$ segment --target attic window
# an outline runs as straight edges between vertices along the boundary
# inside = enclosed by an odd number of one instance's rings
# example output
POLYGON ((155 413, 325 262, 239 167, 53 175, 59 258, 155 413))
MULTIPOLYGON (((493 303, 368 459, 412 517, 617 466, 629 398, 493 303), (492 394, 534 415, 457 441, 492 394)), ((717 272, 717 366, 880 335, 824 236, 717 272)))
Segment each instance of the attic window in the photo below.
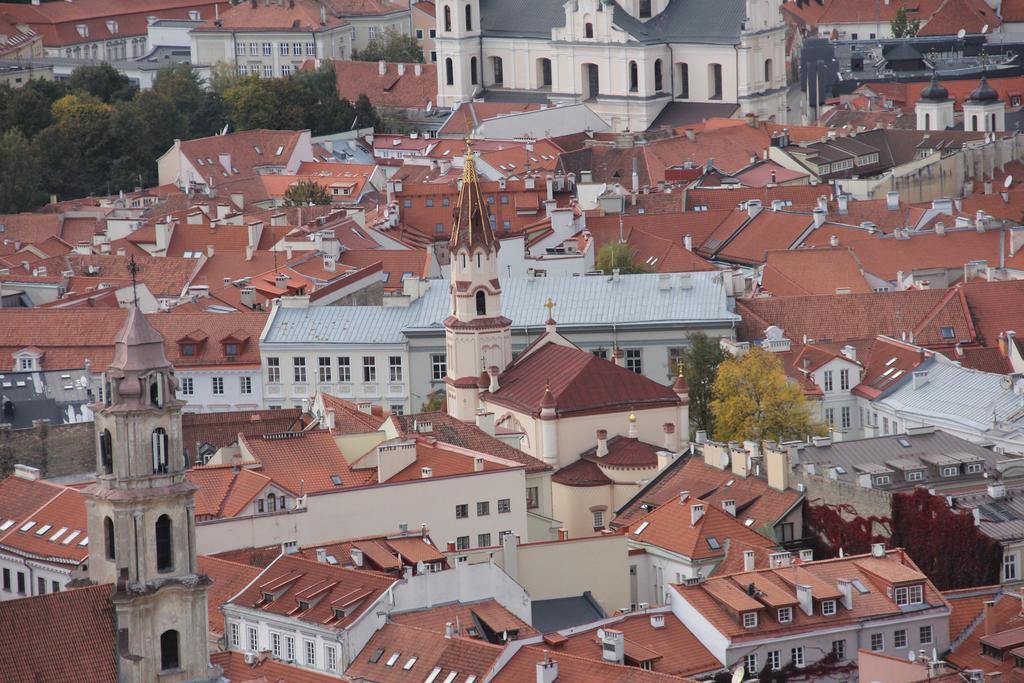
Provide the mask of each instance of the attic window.
POLYGON ((46 524, 41 527, 35 532, 37 536, 41 536, 45 534, 53 526, 49 524, 46 524))
POLYGON ((238 343, 226 343, 225 346, 225 355, 229 357, 233 357, 238 355, 238 343))
POLYGON ((190 357, 195 355, 195 344, 188 343, 181 345, 181 355, 190 357))
POLYGON ((274 601, 274 597, 273 593, 268 592, 264 592, 263 595, 263 602, 266 603, 270 603, 274 601))
POLYGON ((745 526, 750 527, 754 524, 755 520, 752 518, 747 518, 744 523, 745 526))
POLYGON ((203 159, 201 158, 197 158, 197 162, 199 166, 204 166, 205 164, 203 159))
POLYGON ((369 658, 369 663, 373 663, 375 664, 379 662, 385 651, 383 648, 378 648, 373 652, 369 658))
POLYGON ((398 660, 400 656, 400 651, 396 651, 391 655, 385 663, 389 667, 393 667, 398 660))
POLYGON ((908 439, 904 437, 898 437, 897 441, 899 445, 905 448, 910 448, 911 445, 908 439))
POLYGON ((332 484, 335 486, 340 486, 342 485, 342 481, 341 477, 337 474, 332 474, 330 478, 331 478, 332 484))
POLYGON ((890 366, 897 361, 897 357, 892 357, 892 358, 888 360, 885 364, 886 368, 890 366))
POLYGON ((865 585, 858 579, 853 579, 852 584, 857 591, 862 594, 865 594, 869 592, 865 585))
POLYGON ((954 328, 950 326, 944 326, 940 328, 940 333, 943 339, 953 339, 955 336, 954 328))
POLYGON ((308 611, 311 606, 310 602, 303 600, 299 600, 298 604, 300 611, 308 611))
POLYGON ((417 656, 411 656, 406 662, 403 666, 403 670, 408 671, 412 669, 416 662, 418 658, 417 656))
POLYGON ((637 529, 634 533, 639 536, 649 525, 649 521, 644 521, 639 525, 637 529))
POLYGON ((283 152, 284 148, 283 144, 276 149, 275 154, 276 156, 280 156, 283 152))
POLYGON ((19 530, 19 531, 23 533, 28 531, 34 526, 36 522, 34 521, 29 521, 24 524, 19 530))
POLYGON ((722 548, 719 542, 716 537, 710 536, 706 539, 709 548, 713 550, 718 550, 722 548))
POLYGON ((847 470, 842 466, 838 465, 833 468, 835 473, 838 475, 843 475, 847 474, 847 470))

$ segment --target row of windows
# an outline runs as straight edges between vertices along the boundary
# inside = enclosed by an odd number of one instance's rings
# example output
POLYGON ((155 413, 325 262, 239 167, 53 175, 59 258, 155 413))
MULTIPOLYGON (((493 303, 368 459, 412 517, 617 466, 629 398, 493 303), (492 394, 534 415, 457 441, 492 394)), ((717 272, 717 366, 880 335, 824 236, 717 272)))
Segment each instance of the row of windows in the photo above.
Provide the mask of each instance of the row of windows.
MULTIPOLYGON (((321 651, 316 640, 302 639, 302 658, 301 663, 309 667, 319 668, 334 672, 338 671, 338 653, 337 646, 332 644, 323 644, 321 657, 321 651)), ((290 662, 296 662, 296 640, 294 636, 282 633, 270 631, 270 652, 274 659, 290 662)), ((258 629, 254 626, 247 626, 245 630, 245 649, 251 652, 259 652, 261 646, 258 629)), ((228 635, 231 648, 243 649, 241 629, 240 623, 235 622, 229 622, 228 629, 228 635)))
MULTIPOLYGON (((243 77, 250 75, 271 78, 275 76, 273 66, 271 65, 262 65, 252 64, 254 65, 239 64, 237 68, 238 75, 243 77)), ((293 65, 284 64, 279 67, 279 75, 282 77, 287 77, 291 75, 293 71, 293 65)), ((298 71, 297 66, 294 71, 298 71)))
MULTIPOLYGON (((154 528, 157 571, 163 572, 172 571, 174 567, 173 546, 173 535, 172 522, 169 516, 165 514, 157 518, 154 528)), ((112 562, 116 560, 116 540, 113 520, 109 517, 105 517, 103 521, 104 529, 104 550, 106 559, 112 562)))
MULTIPOLYGON (((477 535, 477 548, 486 548, 492 546, 492 534, 488 533, 482 533, 477 535)), ((472 538, 468 535, 456 537, 456 550, 469 550, 471 547, 470 542, 472 538)), ((505 530, 498 533, 498 538, 497 542, 500 544, 507 535, 512 534, 512 530, 505 530)))
POLYGON ((827 425, 834 428, 838 427, 844 430, 851 428, 851 410, 849 406, 844 406, 840 408, 840 425, 836 424, 834 408, 824 408, 824 420, 827 425))
MULTIPOLYGON (((181 378, 179 391, 182 396, 193 396, 195 391, 195 385, 194 378, 189 377, 181 378)), ((225 378, 216 376, 211 378, 211 390, 213 395, 225 395, 225 378)), ((251 395, 253 392, 252 378, 247 376, 239 377, 239 393, 243 395, 251 395)))
MULTIPOLYGON (((12 584, 12 571, 8 568, 3 568, 2 575, 2 587, 3 591, 8 593, 15 592, 20 595, 26 595, 26 573, 18 570, 15 577, 16 585, 12 584)), ((36 594, 41 595, 46 593, 47 583, 46 579, 42 577, 37 577, 37 589, 36 594)), ((50 583, 51 588, 50 592, 59 592, 61 589, 60 583, 53 579, 50 583)))
MULTIPOLYGON (((834 389, 833 374, 834 374, 832 370, 823 371, 822 384, 823 391, 828 392, 832 392, 834 389)), ((843 369, 839 371, 840 387, 840 391, 848 391, 850 388, 850 373, 848 369, 843 369)))
MULTIPOLYGON (((476 503, 476 516, 486 516, 490 515, 490 501, 481 501, 476 503)), ((459 519, 469 518, 469 504, 455 504, 455 517, 459 519)), ((511 512, 511 504, 510 499, 506 498, 497 500, 497 513, 502 514, 511 512)))
MULTIPOLYGON (((335 361, 332 357, 317 357, 317 378, 320 383, 340 382, 345 383, 352 381, 351 359, 347 356, 338 356, 335 361)), ((404 382, 404 370, 401 356, 388 356, 388 382, 404 382)), ((375 356, 362 356, 362 382, 377 382, 377 361, 375 356)), ((293 357, 292 362, 292 378, 295 383, 304 383, 308 381, 306 357, 293 357)), ((281 380, 280 358, 270 356, 267 360, 267 382, 278 384, 281 380)))
MULTIPOLYGON (((243 56, 247 55, 251 56, 272 56, 274 51, 274 44, 270 42, 236 42, 236 56, 243 56)), ((285 42, 278 43, 278 51, 280 55, 285 56, 316 56, 315 42, 295 42, 291 43, 285 42)))

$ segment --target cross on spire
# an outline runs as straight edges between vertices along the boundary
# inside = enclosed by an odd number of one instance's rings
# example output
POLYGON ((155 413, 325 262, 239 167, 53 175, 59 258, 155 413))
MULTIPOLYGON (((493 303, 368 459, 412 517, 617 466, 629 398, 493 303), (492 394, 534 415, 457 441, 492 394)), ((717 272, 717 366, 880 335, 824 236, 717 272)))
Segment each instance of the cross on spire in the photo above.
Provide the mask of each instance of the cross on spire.
POLYGON ((544 305, 544 307, 548 309, 548 317, 550 320, 553 316, 552 314, 553 312, 553 308, 558 305, 549 297, 544 305))
POLYGON ((137 285, 137 274, 140 269, 133 254, 130 258, 127 268, 131 276, 133 293, 133 305, 138 306, 137 285))

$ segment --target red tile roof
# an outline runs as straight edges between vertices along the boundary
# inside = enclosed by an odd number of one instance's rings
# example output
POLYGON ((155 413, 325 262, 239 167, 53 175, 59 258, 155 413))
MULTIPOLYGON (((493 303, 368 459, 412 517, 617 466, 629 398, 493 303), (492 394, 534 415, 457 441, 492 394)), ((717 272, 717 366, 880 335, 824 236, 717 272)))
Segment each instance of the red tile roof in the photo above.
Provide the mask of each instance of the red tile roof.
POLYGON ((216 636, 224 634, 224 617, 219 607, 240 591, 260 573, 259 569, 248 565, 208 556, 198 555, 197 559, 198 571, 213 580, 207 591, 208 623, 208 631, 216 636))
POLYGON ((342 17, 368 15, 383 15, 398 12, 406 9, 407 5, 399 4, 390 0, 325 0, 325 5, 337 15, 342 17))
POLYGON ((208 16, 206 24, 193 30, 200 32, 285 31, 308 34, 337 28, 349 23, 327 12, 325 22, 321 22, 320 4, 313 0, 294 0, 287 4, 280 2, 267 3, 267 2, 229 4, 220 11, 216 23, 213 16, 208 16))
POLYGON ((488 434, 475 425, 463 422, 442 411, 402 415, 393 415, 390 419, 398 424, 401 433, 408 435, 421 433, 442 442, 463 448, 488 454, 525 465, 527 473, 531 473, 550 470, 551 466, 533 457, 495 437, 488 434), (428 431, 421 431, 429 423, 430 427, 428 431))
POLYGON ((986 347, 997 347, 999 336, 1008 331, 1016 331, 1024 317, 1024 281, 1012 280, 1011 281, 995 282, 976 281, 959 285, 962 290, 976 328, 979 341, 986 347))
MULTIPOLYGON (((687 249, 681 244, 677 244, 670 240, 635 228, 631 228, 622 232, 626 242, 631 248, 632 261, 654 272, 668 273, 718 270, 714 265, 687 249)), ((605 220, 603 228, 599 230, 591 225, 600 219, 588 219, 588 228, 597 240, 596 248, 598 251, 606 244, 619 242, 619 227, 610 225, 605 220)))
POLYGON ((901 549, 887 551, 884 560, 862 555, 804 563, 788 567, 759 569, 752 572, 715 577, 694 586, 672 585, 673 589, 719 631, 734 642, 776 636, 783 636, 824 625, 858 623, 866 619, 882 619, 903 614, 902 610, 886 592, 890 584, 878 575, 883 569, 905 580, 924 584, 924 604, 934 607, 948 607, 944 597, 901 549), (867 593, 853 592, 852 610, 837 603, 837 614, 825 617, 818 608, 809 616, 800 609, 792 609, 792 622, 778 623, 774 609, 784 602, 796 604, 795 584, 810 585, 815 599, 838 599, 839 593, 836 583, 838 579, 858 580, 869 589, 867 593), (737 617, 737 613, 760 610, 757 629, 745 629, 737 617), (756 594, 749 595, 749 586, 753 582, 756 594))
MULTIPOLYGON (((634 666, 639 666, 638 662, 630 661, 631 650, 639 650, 652 659, 652 671, 679 676, 692 676, 716 671, 721 668, 721 664, 677 617, 670 612, 628 614, 616 621, 606 621, 602 627, 619 631, 625 635, 626 643, 625 649, 627 662, 634 666), (663 625, 655 627, 652 623, 657 615, 663 625)), ((553 647, 553 658, 558 659, 560 653, 596 660, 602 659, 602 646, 595 629, 573 633, 562 643, 553 647)))
MULTIPOLYGON (((265 435, 258 437, 242 437, 240 444, 252 454, 260 465, 260 472, 286 488, 301 494, 369 485, 377 482, 376 469, 353 469, 334 441, 334 436, 325 430, 290 434, 286 439, 276 435, 265 435), (342 480, 342 486, 337 486, 332 482, 331 475, 339 475, 342 480)), ((363 454, 352 454, 353 459, 363 454)))
POLYGON ((344 250, 337 263, 361 269, 377 263, 381 264, 382 272, 388 274, 384 282, 385 291, 402 291, 404 277, 429 278, 433 257, 430 251, 415 249, 374 249, 372 250, 344 250))
POLYGON ((58 214, 18 213, 20 214, 0 214, 0 223, 4 228, 0 235, 0 242, 4 243, 17 241, 23 244, 41 242, 51 237, 60 236, 64 218, 58 214))
POLYGON ((261 658, 256 664, 250 665, 245 662, 245 653, 233 651, 212 652, 211 657, 212 664, 220 666, 226 679, 235 683, 337 683, 338 676, 318 673, 309 669, 284 663, 268 657, 261 658))
POLYGON ((500 102, 472 102, 463 104, 454 110, 438 132, 441 136, 462 136, 474 129, 483 121, 505 115, 541 109, 541 105, 534 103, 500 102))
POLYGON ((678 683, 693 682, 690 679, 642 669, 638 667, 621 665, 604 661, 598 658, 581 657, 567 652, 550 652, 549 647, 527 646, 519 649, 491 680, 497 683, 520 683, 537 679, 537 664, 544 661, 546 656, 557 663, 558 671, 557 683, 657 683, 670 680, 678 683))
POLYGON ((130 0, 76 0, 75 2, 58 5, 49 2, 36 5, 8 4, 4 6, 5 13, 17 23, 26 23, 43 36, 44 46, 61 46, 121 39, 134 36, 146 36, 149 23, 146 17, 153 16, 164 19, 188 19, 190 10, 198 10, 203 18, 213 16, 215 3, 207 0, 145 0, 141 2, 130 0), (75 27, 80 24, 87 25, 87 35, 83 37, 75 27), (106 22, 111 20, 116 21, 113 32, 106 22))
POLYGON ((703 255, 737 263, 753 265, 763 263, 768 251, 790 248, 798 243, 801 236, 808 232, 812 224, 811 217, 806 214, 783 211, 762 211, 745 223, 737 230, 732 229, 732 225, 724 224, 703 243, 697 251, 703 255))
POLYGON ((229 368, 260 367, 258 339, 270 313, 250 311, 237 313, 190 313, 186 315, 167 312, 146 316, 164 339, 165 354, 178 370, 213 366, 229 368), (185 343, 192 344, 195 355, 187 356, 182 354, 185 343), (236 344, 237 355, 227 356, 226 344, 236 344))
POLYGON ((57 491, 53 498, 25 516, 0 536, 0 546, 8 551, 39 562, 60 565, 70 569, 77 568, 87 560, 89 552, 88 544, 89 540, 84 498, 78 490, 33 482, 57 491))
POLYGON ((0 660, 0 678, 7 683, 36 683, 40 681, 86 681, 98 683, 119 681, 116 658, 117 645, 114 610, 110 601, 112 586, 104 584, 4 602, 0 622, 0 638, 5 644, 5 654, 0 660), (44 642, 51 651, 46 655, 42 654, 40 648, 44 642))
POLYGON ((370 572, 352 570, 319 562, 294 555, 282 555, 259 574, 257 578, 227 604, 233 604, 333 629, 344 629, 374 605, 376 600, 395 583, 395 579, 370 572), (304 611, 299 610, 299 600, 310 601, 310 607, 304 611), (275 593, 273 601, 264 602, 265 592, 275 593))
POLYGON ((604 467, 628 467, 651 468, 656 466, 658 461, 657 453, 664 450, 663 447, 643 442, 638 439, 620 435, 616 435, 607 440, 607 454, 603 456, 598 456, 596 445, 580 455, 581 458, 590 460, 604 467))
MULTIPOLYGON (((186 478, 199 487, 195 497, 195 513, 197 521, 234 517, 245 513, 252 514, 250 503, 270 486, 275 483, 271 478, 255 470, 228 465, 198 467, 186 470, 186 478)), ((298 490, 287 490, 293 497, 298 495, 298 490)), ((277 488, 286 488, 279 484, 277 488)))
POLYGON ((556 399, 558 415, 588 412, 610 412, 616 410, 674 405, 680 401, 670 388, 578 348, 549 343, 542 346, 519 360, 500 376, 500 388, 495 392, 485 394, 487 402, 514 408, 532 414, 539 414, 541 399, 547 385, 556 399))
POLYGON ((829 193, 827 188, 810 185, 796 185, 759 188, 738 187, 731 189, 688 189, 685 194, 686 198, 685 209, 691 212, 695 207, 703 206, 710 210, 729 210, 736 209, 738 205, 751 199, 759 199, 766 210, 770 210, 772 200, 792 202, 785 208, 796 211, 809 211, 815 207, 818 197, 829 193))
MULTIPOLYGON (((897 10, 904 5, 893 2, 877 6, 870 6, 866 4, 844 2, 843 0, 830 0, 818 20, 819 24, 834 24, 890 22, 896 15, 897 10)), ((921 0, 914 6, 907 6, 907 12, 910 19, 927 19, 938 5, 940 0, 921 0)))
POLYGON ((944 657, 949 662, 964 669, 980 669, 987 672, 1001 672, 1007 677, 1014 673, 1014 657, 1004 653, 1001 661, 991 656, 982 654, 981 640, 993 638, 1009 631, 1018 630, 1024 627, 1024 612, 1021 608, 1021 600, 1017 595, 1000 592, 994 596, 987 588, 980 588, 975 590, 982 595, 975 597, 965 597, 968 591, 948 592, 944 594, 953 608, 951 619, 951 639, 957 636, 965 639, 944 657), (995 600, 990 617, 990 631, 986 633, 986 624, 982 612, 985 608, 984 601, 995 600), (964 628, 954 634, 952 627, 954 621, 964 628))
POLYGON ((467 631, 471 628, 475 628, 479 634, 476 638, 486 637, 486 632, 481 632, 481 624, 500 640, 503 633, 509 633, 510 639, 521 639, 537 635, 540 633, 493 599, 469 603, 451 603, 413 612, 391 613, 390 620, 395 623, 424 629, 444 635, 447 623, 460 626, 461 632, 457 634, 466 637, 474 637, 467 631))
POLYGON ((300 408, 283 408, 252 411, 232 411, 212 413, 184 413, 182 417, 183 447, 188 448, 194 463, 201 448, 208 446, 217 449, 237 444, 239 433, 254 435, 292 431, 299 431, 304 427, 300 408))
POLYGON ((840 288, 855 293, 870 293, 872 289, 865 277, 855 254, 847 247, 834 248, 768 251, 762 275, 761 289, 774 296, 789 296, 819 294, 835 294, 840 288))
POLYGON ((644 516, 633 520, 628 529, 629 538, 634 541, 659 547, 695 560, 724 557, 726 541, 738 540, 748 545, 765 549, 774 548, 776 544, 745 525, 734 516, 717 507, 699 499, 687 497, 687 501, 669 500, 644 516), (705 509, 696 524, 692 523, 692 507, 699 504, 705 509), (718 548, 713 547, 711 539, 717 541, 718 548))
POLYGON ((624 235, 629 235, 631 241, 634 235, 641 233, 667 240, 680 247, 685 247, 685 235, 689 234, 694 248, 703 243, 723 222, 730 221, 738 226, 739 221, 735 221, 734 216, 738 214, 745 218, 746 214, 729 210, 718 210, 703 212, 682 212, 677 210, 671 213, 594 216, 587 216, 586 227, 593 234, 598 249, 606 243, 618 240, 620 220, 624 235))
POLYGON ((504 649, 499 646, 466 637, 445 638, 444 634, 421 628, 397 623, 388 623, 374 635, 354 659, 346 674, 350 679, 370 681, 377 683, 405 683, 411 680, 426 680, 434 669, 439 669, 435 681, 444 681, 454 672, 465 680, 473 677, 481 682, 504 649), (399 655, 391 666, 387 665, 393 655, 399 655))
POLYGON ((234 133, 182 141, 180 145, 181 154, 202 174, 213 173, 215 186, 223 188, 227 183, 222 174, 227 171, 229 178, 251 178, 256 176, 260 167, 285 167, 295 152, 304 131, 291 131, 254 129, 234 133), (237 169, 237 173, 225 169, 220 159, 221 155, 229 155, 232 169, 237 169))
POLYGON ((767 524, 776 524, 801 501, 802 494, 793 490, 779 491, 769 487, 766 480, 751 476, 744 478, 734 474, 728 469, 722 470, 709 466, 697 455, 674 463, 622 507, 612 523, 613 527, 629 526, 650 509, 678 499, 681 491, 688 491, 691 495, 707 502, 709 507, 721 507, 723 500, 736 500, 737 517, 744 520, 753 519, 752 528, 760 528, 767 524))
POLYGON ((807 339, 823 342, 873 338, 882 335, 899 338, 902 334, 913 333, 917 344, 951 346, 958 340, 974 340, 975 334, 966 304, 954 290, 908 290, 859 294, 777 297, 737 300, 736 307, 743 320, 737 327, 737 336, 742 340, 755 340, 763 338, 765 329, 770 325, 778 325, 791 340, 807 339), (953 327, 953 338, 943 337, 940 327, 953 327))
POLYGON ((950 36, 955 35, 962 29, 971 34, 980 33, 984 30, 997 32, 1003 21, 994 9, 989 6, 984 0, 943 0, 931 16, 919 29, 917 36, 950 36))
POLYGON ((606 486, 615 483, 601 469, 597 463, 591 460, 580 459, 554 472, 552 482, 566 486, 575 487, 606 486))
MULTIPOLYGON (((432 63, 422 64, 411 64, 385 63, 385 74, 380 74, 378 62, 332 60, 337 78, 338 95, 354 103, 364 93, 375 106, 409 109, 424 109, 430 104, 437 103, 437 65, 432 63)), ((304 69, 315 68, 311 60, 302 65, 304 69)))

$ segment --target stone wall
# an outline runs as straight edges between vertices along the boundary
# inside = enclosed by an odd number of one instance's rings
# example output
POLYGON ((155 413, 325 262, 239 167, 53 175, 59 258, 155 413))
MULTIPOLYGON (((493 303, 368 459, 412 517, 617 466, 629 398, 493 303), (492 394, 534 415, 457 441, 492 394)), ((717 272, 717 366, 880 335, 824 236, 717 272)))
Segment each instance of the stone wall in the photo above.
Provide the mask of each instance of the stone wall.
MULTIPOLYGON (((863 487, 845 482, 833 480, 817 475, 809 475, 803 472, 802 468, 796 468, 793 472, 793 485, 802 484, 805 488, 806 503, 810 506, 827 505, 850 505, 860 517, 891 517, 892 493, 888 491, 863 487)), ((888 536, 887 530, 875 524, 874 532, 888 536)), ((849 520, 850 515, 840 512, 843 518, 849 520)))
POLYGON ((44 477, 50 478, 91 472, 95 471, 94 422, 52 425, 49 420, 35 420, 31 428, 13 429, 7 424, 0 424, 0 477, 11 475, 15 464, 28 465, 40 469, 44 477))

